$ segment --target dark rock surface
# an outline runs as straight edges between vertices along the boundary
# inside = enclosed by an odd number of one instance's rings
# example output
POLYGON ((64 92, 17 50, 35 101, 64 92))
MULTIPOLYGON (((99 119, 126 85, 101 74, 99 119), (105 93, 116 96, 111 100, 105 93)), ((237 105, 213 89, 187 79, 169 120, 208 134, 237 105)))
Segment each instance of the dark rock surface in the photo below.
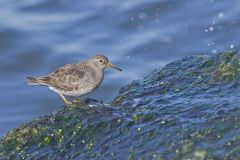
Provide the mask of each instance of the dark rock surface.
POLYGON ((156 70, 140 80, 137 80, 122 88, 119 94, 111 104, 103 104, 93 100, 87 100, 86 105, 81 105, 73 107, 64 107, 55 113, 40 118, 11 131, 0 140, 0 159, 101 159, 105 160, 110 159, 157 159, 194 159, 198 160, 211 159, 240 159, 240 80, 239 76, 240 70, 240 54, 237 52, 227 52, 210 57, 206 56, 191 56, 169 64, 160 71, 156 70))

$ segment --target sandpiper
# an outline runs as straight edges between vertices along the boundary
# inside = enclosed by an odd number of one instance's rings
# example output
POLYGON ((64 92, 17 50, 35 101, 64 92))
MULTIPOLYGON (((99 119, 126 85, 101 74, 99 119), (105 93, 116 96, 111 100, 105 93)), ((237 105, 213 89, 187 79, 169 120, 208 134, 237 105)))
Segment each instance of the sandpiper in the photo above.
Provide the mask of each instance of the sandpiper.
POLYGON ((52 90, 59 94, 67 106, 73 103, 71 102, 64 97, 66 96, 70 96, 73 100, 73 102, 78 102, 77 98, 75 97, 85 95, 97 89, 101 83, 104 77, 104 69, 107 67, 113 68, 122 71, 121 69, 117 67, 110 63, 109 62, 107 57, 103 55, 96 55, 94 56, 88 60, 80 62, 65 65, 65 66, 59 68, 53 72, 45 76, 37 77, 27 77, 27 84, 30 85, 39 85, 48 86, 50 90, 52 90))

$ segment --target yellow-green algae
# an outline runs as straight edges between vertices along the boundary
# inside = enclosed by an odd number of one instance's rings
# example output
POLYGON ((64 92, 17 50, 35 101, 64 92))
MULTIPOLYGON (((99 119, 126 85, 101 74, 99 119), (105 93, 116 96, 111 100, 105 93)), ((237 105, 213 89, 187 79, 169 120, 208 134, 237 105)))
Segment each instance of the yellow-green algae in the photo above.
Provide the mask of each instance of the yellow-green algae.
POLYGON ((134 114, 133 117, 135 123, 137 123, 139 119, 139 116, 136 114, 134 114))

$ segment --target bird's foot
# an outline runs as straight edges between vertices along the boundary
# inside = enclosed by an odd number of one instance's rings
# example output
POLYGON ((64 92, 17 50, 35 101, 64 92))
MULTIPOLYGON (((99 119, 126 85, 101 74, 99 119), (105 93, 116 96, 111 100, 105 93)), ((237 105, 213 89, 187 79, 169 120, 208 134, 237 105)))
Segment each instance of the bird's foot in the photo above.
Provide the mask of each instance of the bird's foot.
POLYGON ((84 101, 78 100, 77 98, 73 97, 71 97, 73 101, 74 104, 81 105, 85 105, 84 101))
POLYGON ((78 101, 73 101, 74 104, 81 106, 85 106, 87 104, 83 101, 77 100, 78 101))
POLYGON ((73 103, 69 101, 65 101, 63 102, 67 105, 72 105, 73 103))
POLYGON ((81 103, 81 101, 77 99, 73 99, 73 103, 81 103))
POLYGON ((66 106, 72 108, 77 107, 77 103, 71 102, 67 101, 69 102, 65 102, 66 106))
POLYGON ((69 106, 73 105, 73 103, 67 100, 63 94, 58 93, 63 100, 66 105, 69 106))

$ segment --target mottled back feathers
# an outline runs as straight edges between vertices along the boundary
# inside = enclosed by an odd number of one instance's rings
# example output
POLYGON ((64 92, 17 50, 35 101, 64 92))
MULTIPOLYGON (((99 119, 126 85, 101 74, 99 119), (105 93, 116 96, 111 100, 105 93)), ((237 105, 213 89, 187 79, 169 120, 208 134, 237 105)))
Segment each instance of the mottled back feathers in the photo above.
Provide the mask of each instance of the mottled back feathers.
POLYGON ((103 76, 103 72, 100 71, 90 65, 86 62, 80 62, 82 63, 78 63, 70 64, 66 65, 49 74, 49 75, 36 78, 32 77, 28 77, 28 84, 35 85, 42 85, 49 86, 49 88, 59 93, 63 93, 69 95, 79 95, 87 93, 91 91, 99 86, 102 80, 103 76))

